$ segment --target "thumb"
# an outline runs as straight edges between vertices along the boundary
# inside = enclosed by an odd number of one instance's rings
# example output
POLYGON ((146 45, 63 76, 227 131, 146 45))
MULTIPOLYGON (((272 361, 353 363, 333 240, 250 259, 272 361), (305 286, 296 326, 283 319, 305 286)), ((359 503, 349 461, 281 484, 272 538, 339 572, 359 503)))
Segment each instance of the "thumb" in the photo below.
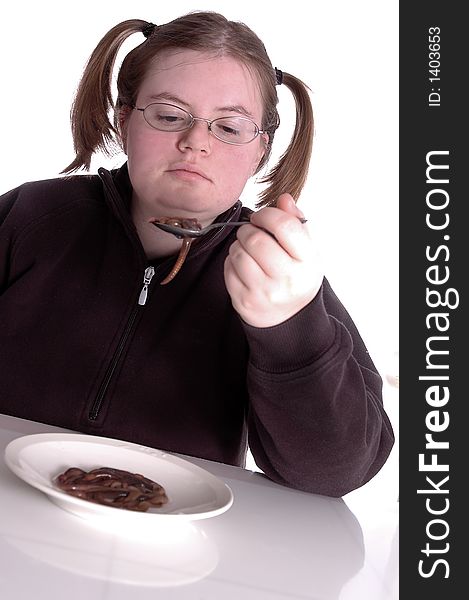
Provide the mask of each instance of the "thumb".
POLYGON ((288 193, 284 193, 279 196, 276 204, 277 208, 289 214, 298 218, 304 218, 304 214, 297 206, 292 196, 288 193))

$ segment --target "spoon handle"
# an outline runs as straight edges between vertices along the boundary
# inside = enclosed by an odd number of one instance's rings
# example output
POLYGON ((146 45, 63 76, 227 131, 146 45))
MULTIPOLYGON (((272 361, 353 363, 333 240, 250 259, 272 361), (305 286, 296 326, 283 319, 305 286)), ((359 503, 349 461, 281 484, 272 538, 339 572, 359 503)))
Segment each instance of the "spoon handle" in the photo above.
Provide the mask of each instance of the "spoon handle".
MULTIPOLYGON (((242 221, 223 222, 213 223, 201 229, 196 229, 184 228, 180 226, 167 223, 160 222, 156 221, 151 221, 153 225, 180 238, 188 238, 201 237, 213 229, 218 228, 241 226, 250 223, 250 220, 242 221)), ((299 218, 300 222, 305 223, 307 220, 303 218, 299 218)))

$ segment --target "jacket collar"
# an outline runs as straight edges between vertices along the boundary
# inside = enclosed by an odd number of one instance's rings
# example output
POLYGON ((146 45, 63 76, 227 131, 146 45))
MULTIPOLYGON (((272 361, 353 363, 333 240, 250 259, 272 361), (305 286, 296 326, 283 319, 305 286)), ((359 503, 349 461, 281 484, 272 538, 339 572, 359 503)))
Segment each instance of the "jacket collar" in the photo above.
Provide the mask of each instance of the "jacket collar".
MULTIPOLYGON (((98 168, 98 174, 104 185, 105 195, 106 200, 111 210, 124 226, 129 236, 135 240, 138 236, 134 225, 130 215, 130 206, 132 194, 132 187, 129 176, 127 162, 125 162, 120 168, 111 170, 103 168, 98 168)), ((190 255, 195 256, 206 249, 215 245, 230 235, 235 235, 235 228, 220 228, 214 230, 202 238, 194 240, 193 247, 190 255)), ((239 199, 235 204, 216 218, 214 222, 225 222, 241 220, 241 213, 248 214, 252 211, 243 207, 239 199)))
MULTIPOLYGON (((132 187, 129 176, 127 162, 125 162, 120 168, 109 171, 103 168, 98 168, 98 174, 104 184, 106 189, 110 194, 111 207, 115 212, 117 211, 120 217, 124 216, 121 211, 125 210, 128 220, 130 213, 130 205, 132 194, 132 187)), ((224 222, 239 219, 243 207, 239 199, 235 204, 226 211, 216 217, 215 222, 224 222)))

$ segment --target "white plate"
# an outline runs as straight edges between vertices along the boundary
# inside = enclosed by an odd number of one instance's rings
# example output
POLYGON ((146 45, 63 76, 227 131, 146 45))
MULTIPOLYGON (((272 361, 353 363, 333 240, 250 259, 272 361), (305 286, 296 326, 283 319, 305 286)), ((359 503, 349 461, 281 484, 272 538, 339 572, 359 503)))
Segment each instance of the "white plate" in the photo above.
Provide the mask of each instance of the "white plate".
POLYGON ((190 521, 217 516, 229 509, 233 502, 233 492, 223 481, 207 471, 179 457, 151 448, 115 439, 87 435, 62 433, 50 434, 45 433, 20 437, 9 443, 5 450, 5 462, 12 471, 24 481, 48 495, 49 499, 62 508, 83 518, 105 521, 118 519, 120 523, 127 522, 133 526, 138 525, 148 526, 159 522, 190 521), (72 496, 62 491, 53 484, 54 478, 69 467, 76 467, 86 470, 101 467, 111 467, 141 474, 159 483, 165 488, 169 501, 162 508, 152 508, 145 512, 139 512, 98 504, 72 496))

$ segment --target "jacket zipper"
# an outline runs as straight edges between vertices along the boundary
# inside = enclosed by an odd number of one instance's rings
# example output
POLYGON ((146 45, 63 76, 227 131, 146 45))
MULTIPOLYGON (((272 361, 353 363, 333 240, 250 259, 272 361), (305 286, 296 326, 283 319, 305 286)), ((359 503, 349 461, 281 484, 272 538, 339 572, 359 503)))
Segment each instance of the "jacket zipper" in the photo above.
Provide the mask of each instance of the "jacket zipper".
POLYGON ((117 348, 107 369, 103 380, 89 413, 89 419, 95 421, 98 417, 106 393, 121 357, 132 329, 141 306, 145 305, 149 294, 149 286, 155 273, 154 267, 150 266, 145 269, 142 288, 139 295, 138 304, 132 311, 124 331, 121 337, 117 348))
MULTIPOLYGON (((155 273, 154 267, 146 267, 144 273, 143 286, 140 292, 137 306, 135 306, 130 316, 125 329, 121 337, 116 351, 107 369, 103 380, 96 397, 89 412, 89 420, 94 421, 97 419, 110 383, 121 358, 141 306, 145 305, 148 297, 150 283, 155 273)), ((105 169, 99 168, 98 173, 111 199, 115 210, 117 210, 122 223, 126 223, 126 215, 121 214, 122 211, 121 206, 120 197, 112 181, 112 176, 105 169)), ((224 228, 221 228, 217 231, 213 232, 213 235, 208 235, 206 240, 201 240, 201 244, 198 246, 199 252, 213 243, 218 237, 222 235, 224 228)), ((237 209, 237 205, 232 207, 228 220, 233 219, 237 209)), ((129 232, 130 237, 134 236, 134 232, 129 232)))
POLYGON ((153 266, 145 268, 144 278, 143 282, 144 284, 139 296, 138 305, 145 305, 148 296, 149 290, 149 286, 153 277, 155 273, 155 270, 153 266))

